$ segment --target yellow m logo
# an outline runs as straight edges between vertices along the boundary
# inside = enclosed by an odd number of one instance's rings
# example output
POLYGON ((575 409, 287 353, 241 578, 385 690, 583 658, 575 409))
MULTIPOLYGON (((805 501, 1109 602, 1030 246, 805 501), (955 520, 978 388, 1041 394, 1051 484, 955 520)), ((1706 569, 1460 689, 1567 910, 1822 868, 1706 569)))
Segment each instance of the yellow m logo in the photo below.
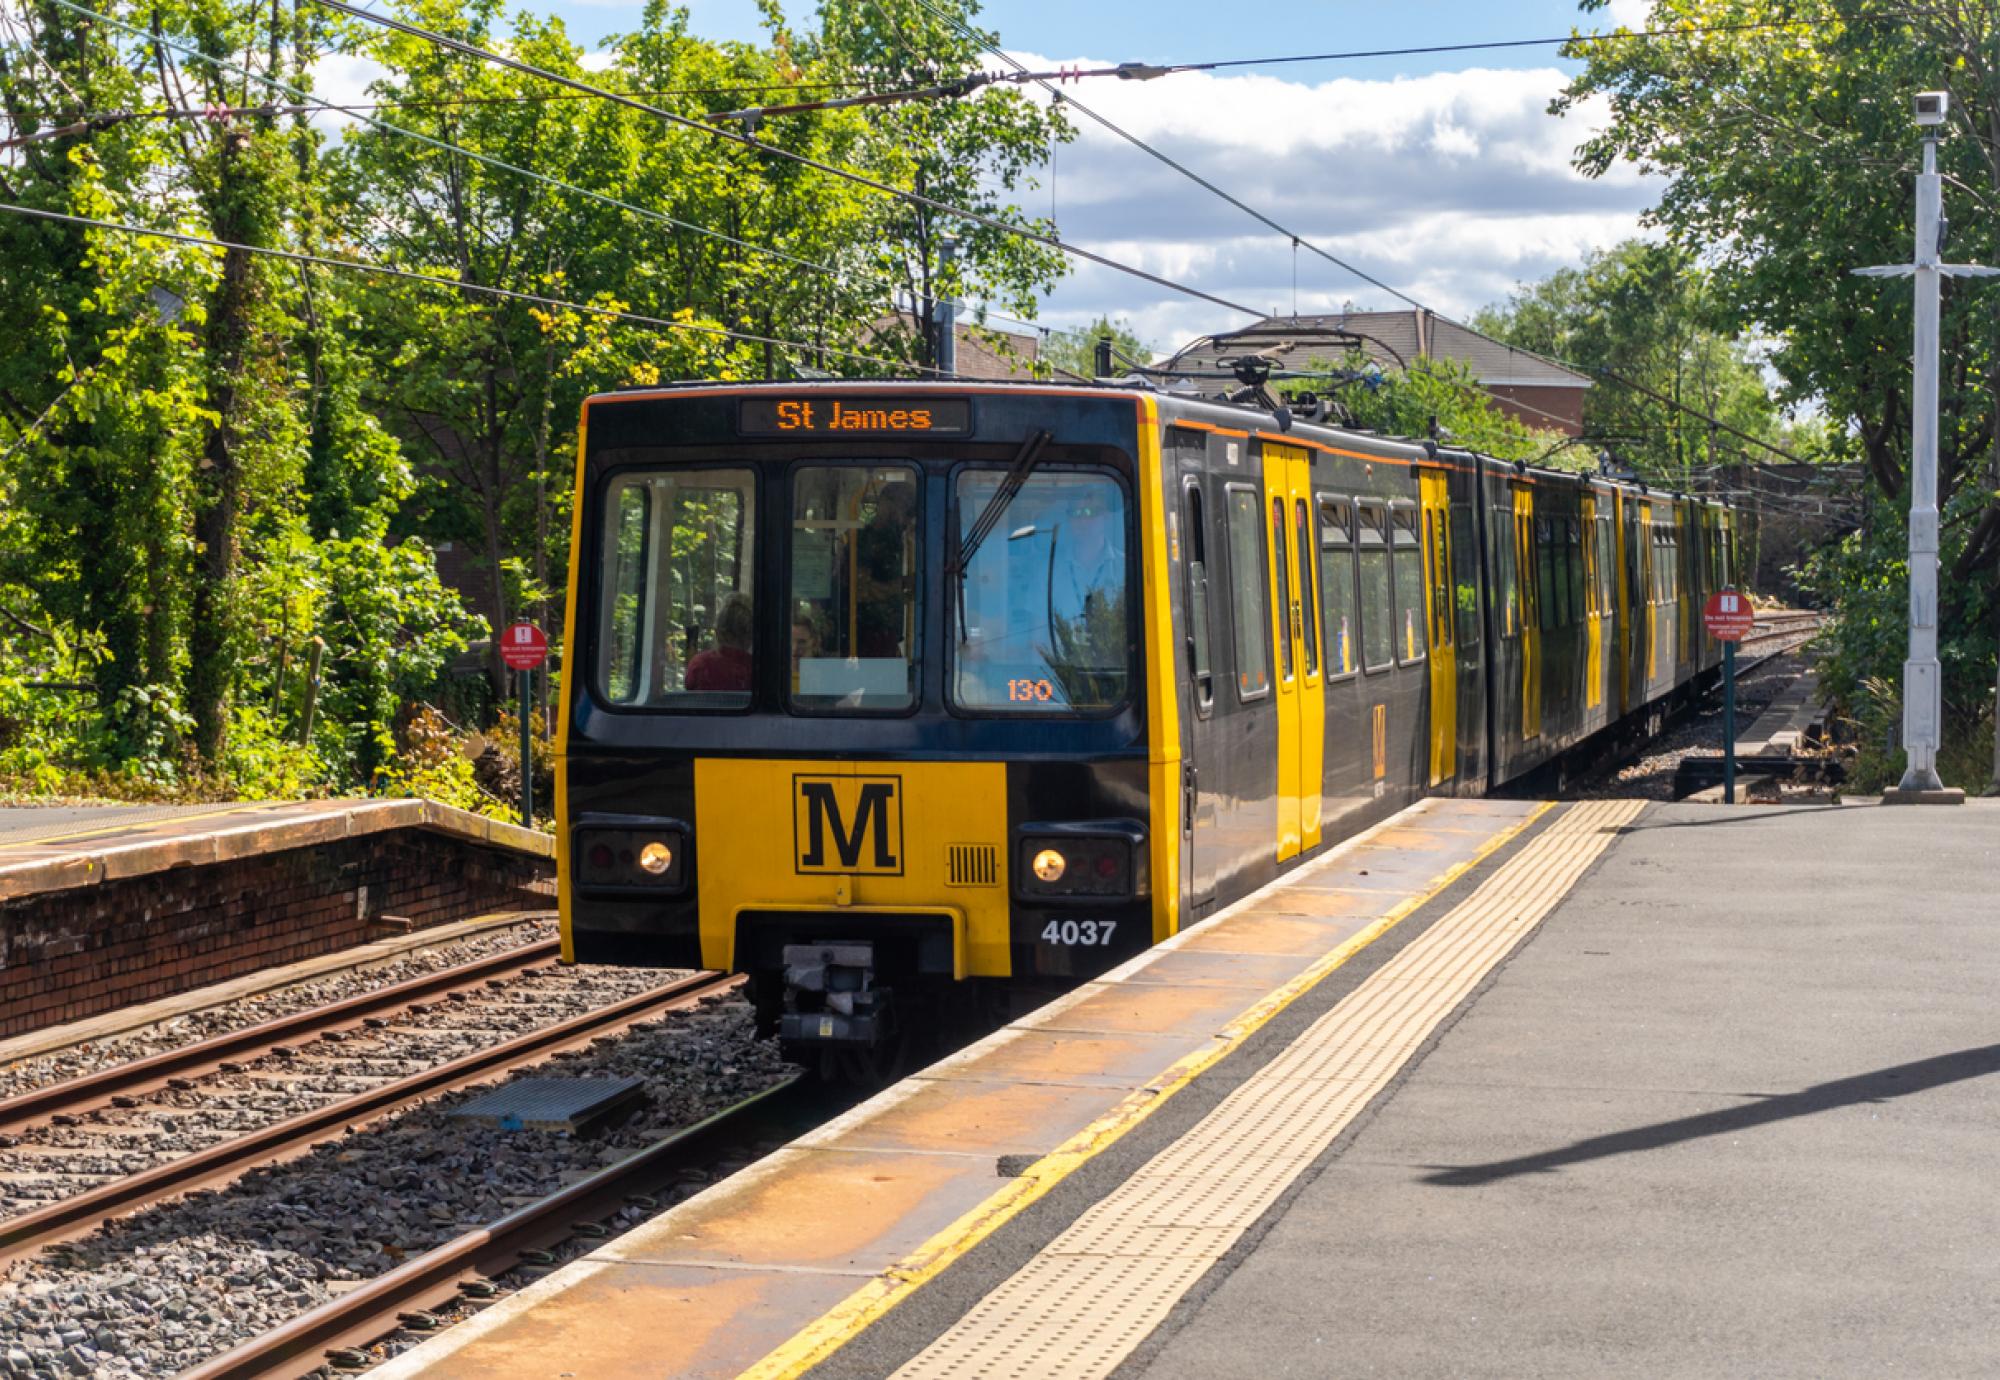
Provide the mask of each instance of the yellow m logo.
POLYGON ((824 873, 902 874, 903 868, 902 826, 899 777, 793 776, 794 790, 796 871, 801 874, 824 873))

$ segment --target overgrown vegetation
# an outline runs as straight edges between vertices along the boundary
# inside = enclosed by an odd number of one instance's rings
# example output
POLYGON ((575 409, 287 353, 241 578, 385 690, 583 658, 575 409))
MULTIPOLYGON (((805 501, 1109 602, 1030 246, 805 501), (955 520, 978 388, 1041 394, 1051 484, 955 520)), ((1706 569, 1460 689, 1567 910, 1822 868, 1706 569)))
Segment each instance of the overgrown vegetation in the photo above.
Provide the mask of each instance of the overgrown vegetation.
MULTIPOLYGON (((26 0, 0 13, 0 98, 12 142, 0 155, 0 198, 23 207, 227 242, 222 248, 0 213, 0 643, 0 793, 257 797, 351 790, 417 790, 498 814, 513 810, 515 736, 492 729, 499 668, 463 663, 491 629, 437 574, 432 548, 447 541, 476 554, 474 596, 496 623, 529 616, 559 641, 575 419, 587 392, 678 377, 792 377, 799 368, 879 375, 929 364, 936 341, 890 314, 913 297, 952 294, 1026 316, 1063 267, 1053 251, 988 228, 967 233, 947 263, 938 215, 762 152, 297 0, 26 0), (320 73, 358 59, 377 66, 367 110, 336 119, 311 101, 320 73), (261 250, 392 265, 430 283, 271 257, 261 250)), ((912 85, 977 69, 980 50, 916 0, 825 0, 804 28, 767 3, 768 43, 709 43, 688 31, 686 11, 653 0, 597 62, 554 19, 505 9, 501 0, 405 0, 390 12, 460 40, 625 92, 687 117, 856 85, 912 85)), ((960 101, 788 117, 760 131, 777 145, 1023 225, 1016 190, 1068 125, 1008 87, 960 101)))
MULTIPOLYGON (((1895 721, 1908 616, 1903 571, 1910 457, 1912 296, 1908 279, 1853 277, 1854 267, 1909 262, 1914 238, 1912 179, 1921 155, 1910 98, 1924 89, 1951 92, 1951 121, 1939 149, 1953 260, 2000 263, 2000 84, 2000 14, 1960 3, 1914 8, 1870 0, 1804 16, 1781 0, 1653 0, 1645 28, 1691 28, 1668 43, 1631 36, 1570 49, 1586 68, 1556 103, 1558 113, 1608 97, 1612 121, 1580 150, 1580 166, 1593 175, 1631 163, 1667 179, 1652 223, 1702 265, 1719 325, 1766 338, 1782 401, 1814 400, 1827 416, 1827 453, 1865 465, 1873 490, 1862 532, 1812 562, 1805 580, 1842 615, 1829 643, 1828 684, 1881 764, 1878 779, 1900 774, 1900 754, 1881 746, 1895 721)), ((1953 280, 1945 287, 1939 457, 1943 570, 1939 615, 1948 741, 1940 769, 1947 782, 1977 790, 1992 778, 1991 747, 2000 545, 2000 290, 1975 280, 1953 280)))

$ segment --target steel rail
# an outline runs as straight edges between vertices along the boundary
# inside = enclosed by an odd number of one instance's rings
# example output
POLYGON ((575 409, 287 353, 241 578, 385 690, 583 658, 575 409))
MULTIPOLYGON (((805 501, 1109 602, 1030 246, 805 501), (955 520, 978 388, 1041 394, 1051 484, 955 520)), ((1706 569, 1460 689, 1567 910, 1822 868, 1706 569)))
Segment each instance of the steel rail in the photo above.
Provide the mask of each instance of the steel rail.
POLYGON ((215 1073, 223 1063, 257 1058, 279 1044, 361 1026, 369 1018, 418 1002, 514 975, 559 956, 560 942, 553 938, 497 952, 472 961, 416 977, 328 1005, 294 1013, 0 1100, 0 1133, 58 1114, 79 1114, 98 1109, 115 1096, 133 1096, 161 1089, 172 1079, 215 1073))
POLYGON ((669 1136, 596 1173, 473 1231, 467 1232, 184 1373, 177 1380, 290 1380, 319 1366, 328 1352, 367 1346, 403 1326, 407 1315, 439 1307, 459 1296, 461 1282, 501 1274, 521 1264, 525 1253, 547 1249, 586 1230, 598 1236, 601 1223, 639 1196, 670 1182, 681 1169, 721 1148, 762 1138, 758 1132, 791 1131, 822 1090, 797 1075, 669 1136))
POLYGON ((325 1136, 360 1121, 373 1119, 583 1045, 603 1035, 740 984, 741 978, 703 973, 610 1004, 309 1111, 1 1222, 0 1263, 21 1258, 51 1244, 90 1233, 106 1218, 128 1213, 198 1189, 231 1183, 248 1170, 302 1154, 325 1136))

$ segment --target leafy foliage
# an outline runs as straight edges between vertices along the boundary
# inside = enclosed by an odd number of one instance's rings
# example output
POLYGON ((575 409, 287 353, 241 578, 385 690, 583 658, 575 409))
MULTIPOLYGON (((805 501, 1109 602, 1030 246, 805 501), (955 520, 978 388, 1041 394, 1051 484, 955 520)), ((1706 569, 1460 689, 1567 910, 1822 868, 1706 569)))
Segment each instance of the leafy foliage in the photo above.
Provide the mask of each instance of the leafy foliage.
MULTIPOLYGON (((1954 260, 2000 261, 2000 71, 2000 15, 1975 6, 1904 7, 1866 0, 1807 18, 1778 0, 1653 0, 1645 27, 1706 27, 1664 43, 1629 37, 1570 49, 1586 67, 1554 105, 1559 112, 1608 98, 1612 120, 1579 150, 1579 166, 1598 175, 1623 162, 1665 177, 1666 190, 1652 218, 1676 247, 1704 264, 1711 302, 1727 306, 1715 324, 1767 338, 1782 402, 1817 400, 1829 420, 1828 453, 1865 462, 1876 492, 1863 533, 1812 565, 1813 586, 1842 612, 1830 656, 1834 687, 1858 718, 1886 714, 1865 687, 1900 684, 1902 596, 1892 592, 1903 549, 1911 420, 1912 296, 1908 279, 1853 277, 1854 267, 1909 262, 1914 238, 1912 180, 1920 151, 1908 100, 1927 88, 1951 92, 1951 124, 1938 149, 1954 260)), ((1999 603, 1990 589, 2000 562, 2000 304, 1990 284, 1950 282, 1943 307, 1939 466, 1944 571, 1939 623, 1945 654, 1945 699, 1958 732, 1940 766, 1961 771, 1958 785, 1983 785, 1990 772, 1966 749, 1968 725, 1991 713, 1999 603)))
POLYGON ((1643 476, 1697 489, 1697 474, 1721 460, 1768 459, 1769 453, 1746 445, 1735 432, 1812 457, 1820 429, 1810 422, 1788 426, 1763 378, 1755 345, 1730 322, 1710 276, 1682 246, 1635 239, 1593 255, 1580 268, 1566 268, 1516 291, 1506 303, 1485 309, 1474 318, 1475 328, 1507 343, 1572 363, 1595 376, 1583 406, 1583 436, 1643 476), (1706 425, 1701 414, 1717 418, 1721 427, 1706 425))
MULTIPOLYGON (((560 633, 576 417, 591 391, 678 378, 786 377, 801 368, 882 374, 931 355, 895 309, 948 291, 1024 316, 1063 268, 1054 251, 608 101, 552 97, 546 82, 296 0, 94 0, 95 19, 50 0, 26 0, 0 13, 0 107, 21 142, 0 153, 0 193, 26 206, 233 242, 220 249, 0 215, 0 641, 0 780, 13 790, 199 795, 425 788, 490 806, 498 747, 469 759, 438 744, 475 738, 506 682, 468 661, 493 624, 527 616, 560 633), (339 124, 309 109, 313 75, 335 52, 376 64, 375 113, 339 124), (383 262, 430 283, 260 257, 255 248, 383 262), (474 553, 474 579, 462 594, 441 582, 432 553, 445 542, 474 553), (729 338, 731 331, 803 343, 798 348, 729 338), (482 287, 552 299, 495 301, 482 287)), ((913 0, 826 0, 805 32, 768 4, 768 44, 709 43, 688 32, 686 11, 656 0, 591 64, 560 22, 486 0, 401 0, 412 22, 658 103, 692 120, 801 83, 902 80, 976 70, 981 49, 913 0)), ((952 102, 787 116, 760 129, 762 141, 1024 227, 1013 197, 1065 123, 1008 88, 952 102)))

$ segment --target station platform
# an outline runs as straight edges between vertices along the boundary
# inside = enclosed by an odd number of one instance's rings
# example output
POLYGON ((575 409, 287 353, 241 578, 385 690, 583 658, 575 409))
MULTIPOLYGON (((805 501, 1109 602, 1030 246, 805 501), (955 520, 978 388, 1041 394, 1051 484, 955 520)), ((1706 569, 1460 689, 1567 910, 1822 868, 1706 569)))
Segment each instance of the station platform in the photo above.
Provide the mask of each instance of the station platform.
POLYGON ((0 1041, 109 1016, 134 1006, 393 936, 492 912, 550 909, 554 899, 554 844, 550 836, 420 799, 336 799, 185 806, 126 805, 0 809, 0 1041))
POLYGON ((839 1120, 386 1364, 380 1377, 1041 1377, 1978 1374, 2000 1371, 1993 1302, 2000 1201, 1990 1190, 1992 1133, 2000 1103, 1992 993, 2000 988, 2000 803, 1929 809, 1426 801, 1127 966, 874 1099, 839 1120))

